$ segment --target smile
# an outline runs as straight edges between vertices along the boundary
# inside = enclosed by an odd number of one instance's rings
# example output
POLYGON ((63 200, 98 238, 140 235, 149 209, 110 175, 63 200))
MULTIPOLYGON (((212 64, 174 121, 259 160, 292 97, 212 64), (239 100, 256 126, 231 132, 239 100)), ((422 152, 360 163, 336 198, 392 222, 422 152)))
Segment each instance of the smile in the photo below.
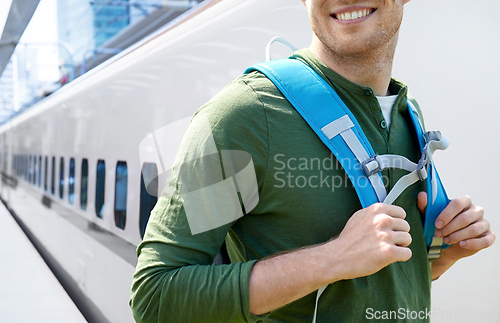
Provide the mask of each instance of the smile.
POLYGON ((363 18, 373 13, 376 9, 371 8, 373 9, 364 9, 352 11, 348 12, 336 13, 332 15, 335 19, 342 21, 353 21, 358 19, 363 18))

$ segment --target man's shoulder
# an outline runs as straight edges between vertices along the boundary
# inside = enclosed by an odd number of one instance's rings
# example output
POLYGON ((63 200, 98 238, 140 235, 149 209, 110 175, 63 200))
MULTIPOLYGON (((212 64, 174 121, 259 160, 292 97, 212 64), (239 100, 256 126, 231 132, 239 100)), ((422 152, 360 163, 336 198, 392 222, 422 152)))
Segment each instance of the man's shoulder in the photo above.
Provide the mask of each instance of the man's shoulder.
POLYGON ((227 121, 240 123, 246 120, 258 118, 259 115, 264 115, 267 108, 285 107, 287 109, 288 102, 272 82, 266 76, 259 72, 254 71, 237 77, 228 84, 209 101, 198 110, 195 115, 203 114, 216 123, 226 120, 227 121))

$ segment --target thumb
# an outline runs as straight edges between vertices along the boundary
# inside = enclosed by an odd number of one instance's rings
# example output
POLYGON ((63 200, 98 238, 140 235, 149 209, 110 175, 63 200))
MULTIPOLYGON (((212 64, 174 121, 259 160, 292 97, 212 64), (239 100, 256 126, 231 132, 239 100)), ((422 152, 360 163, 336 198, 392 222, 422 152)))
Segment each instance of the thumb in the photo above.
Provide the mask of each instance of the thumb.
POLYGON ((425 209, 427 204, 427 193, 425 192, 421 192, 418 194, 417 201, 417 206, 420 211, 422 214, 425 213, 425 209))

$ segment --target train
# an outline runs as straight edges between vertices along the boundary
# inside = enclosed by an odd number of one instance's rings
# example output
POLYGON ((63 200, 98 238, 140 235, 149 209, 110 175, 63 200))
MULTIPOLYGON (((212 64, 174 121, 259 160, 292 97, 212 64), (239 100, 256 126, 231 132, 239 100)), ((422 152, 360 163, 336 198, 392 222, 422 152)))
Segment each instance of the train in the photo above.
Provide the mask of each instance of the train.
MULTIPOLYGON (((312 33, 305 8, 300 0, 205 0, 151 35, 73 81, 0 126, 0 197, 37 248, 89 322, 134 322, 128 305, 132 278, 136 263, 136 247, 141 242, 150 212, 164 186, 183 134, 194 112, 248 67, 267 58, 287 57, 292 50, 273 40, 277 35, 299 49, 310 45, 312 33)), ((451 147, 436 160, 443 181, 451 197, 466 193, 485 208, 493 228, 500 223, 493 215, 500 176, 483 162, 498 160, 496 148, 500 143, 496 130, 496 117, 484 118, 485 114, 496 116, 496 77, 500 72, 497 60, 500 50, 493 31, 500 29, 500 21, 493 16, 500 5, 494 4, 485 12, 481 6, 472 7, 461 0, 451 7, 447 2, 410 1, 406 6, 393 74, 406 81, 422 107, 428 129, 439 128, 451 140, 451 147), (440 15, 447 13, 446 22, 440 15)), ((433 322, 479 321, 492 323, 500 321, 499 243, 473 257, 459 261, 449 272, 433 284, 433 322)))
MULTIPOLYGON (((149 215, 164 185, 184 132, 193 113, 247 67, 265 59, 265 50, 271 39, 278 35, 299 47, 307 47, 312 37, 305 8, 300 1, 280 0, 206 0, 149 36, 60 89, 0 126, 0 167, 2 174, 0 196, 89 322, 134 322, 128 305, 132 278, 137 261, 136 248, 142 239, 149 215)), ((285 57, 293 51, 277 42, 270 47, 276 57, 285 57)))

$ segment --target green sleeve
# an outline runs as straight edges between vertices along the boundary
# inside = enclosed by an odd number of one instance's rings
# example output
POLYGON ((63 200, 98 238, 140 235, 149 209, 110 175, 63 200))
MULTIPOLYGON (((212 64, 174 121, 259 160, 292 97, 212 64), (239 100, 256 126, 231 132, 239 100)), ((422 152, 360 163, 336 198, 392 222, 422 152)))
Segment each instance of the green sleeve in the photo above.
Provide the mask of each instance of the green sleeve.
POLYGON ((130 304, 134 318, 138 322, 258 322, 261 317, 251 315, 249 309, 249 276, 256 259, 247 259, 243 262, 233 263, 229 265, 213 265, 213 260, 235 220, 211 230, 193 234, 186 214, 182 192, 184 183, 204 185, 215 177, 210 174, 219 160, 214 164, 214 158, 195 158, 205 151, 213 150, 210 144, 210 136, 213 136, 217 150, 239 150, 248 152, 251 156, 254 164, 259 191, 266 171, 267 157, 267 123, 264 109, 252 87, 240 79, 234 81, 196 113, 177 153, 176 161, 165 189, 151 214, 143 241, 138 247, 138 263, 133 279, 130 304), (210 125, 208 130, 199 125, 207 119, 210 125))

